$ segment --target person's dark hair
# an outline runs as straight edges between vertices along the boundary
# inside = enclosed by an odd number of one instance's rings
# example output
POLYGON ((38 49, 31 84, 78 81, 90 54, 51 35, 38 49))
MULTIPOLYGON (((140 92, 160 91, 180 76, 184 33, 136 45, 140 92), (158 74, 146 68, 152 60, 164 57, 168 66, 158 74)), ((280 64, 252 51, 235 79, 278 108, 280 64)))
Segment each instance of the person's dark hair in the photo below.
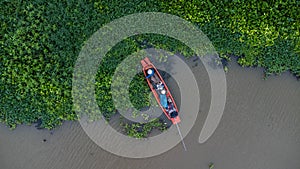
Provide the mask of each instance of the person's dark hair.
POLYGON ((178 113, 179 112, 175 111, 171 113, 170 116, 172 118, 176 117, 177 115, 178 117, 178 113))

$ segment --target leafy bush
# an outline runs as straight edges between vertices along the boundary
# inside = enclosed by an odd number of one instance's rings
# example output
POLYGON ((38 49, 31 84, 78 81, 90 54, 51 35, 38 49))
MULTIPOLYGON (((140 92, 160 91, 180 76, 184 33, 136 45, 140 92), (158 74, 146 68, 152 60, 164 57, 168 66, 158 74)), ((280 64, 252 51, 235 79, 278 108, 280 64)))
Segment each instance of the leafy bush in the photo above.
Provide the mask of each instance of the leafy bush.
POLYGON ((153 119, 153 120, 147 123, 142 124, 138 123, 127 124, 129 123, 122 124, 124 127, 124 131, 128 136, 140 139, 142 138, 146 138, 148 136, 152 129, 156 128, 157 129, 161 131, 162 131, 166 130, 167 126, 166 125, 163 121, 161 121, 158 119, 153 119))
POLYGON ((82 45, 85 39, 91 35, 99 26, 96 21, 96 13, 94 10, 93 3, 85 4, 75 1, 53 1, 49 2, 36 0, 37 1, 21 1, 11 0, 11 1, 0 1, 1 24, 0 37, 0 55, 1 89, 0 96, 1 100, 0 113, 0 120, 12 128, 19 124, 24 123, 29 124, 40 119, 42 122, 41 127, 49 129, 61 124, 62 120, 74 120, 78 118, 72 110, 71 85, 72 83, 72 72, 74 63, 82 45), (86 10, 90 11, 87 15, 86 10))
POLYGON ((238 0, 232 1, 188 1, 173 0, 169 1, 162 1, 162 10, 166 12, 174 14, 184 18, 198 25, 201 29, 210 39, 221 56, 231 54, 239 56, 238 63, 244 66, 257 66, 264 67, 267 75, 275 73, 277 74, 289 70, 298 77, 300 77, 299 46, 300 43, 299 38, 300 17, 299 8, 300 2, 295 0, 287 1, 278 1, 270 2, 256 0, 248 1, 242 1, 238 0))
POLYGON ((148 97, 149 95, 149 90, 150 90, 147 84, 146 82, 145 84, 145 78, 144 74, 140 73, 141 74, 137 74, 132 80, 129 87, 130 100, 132 104, 137 110, 141 110, 143 108, 147 106, 150 106, 150 101, 148 97))

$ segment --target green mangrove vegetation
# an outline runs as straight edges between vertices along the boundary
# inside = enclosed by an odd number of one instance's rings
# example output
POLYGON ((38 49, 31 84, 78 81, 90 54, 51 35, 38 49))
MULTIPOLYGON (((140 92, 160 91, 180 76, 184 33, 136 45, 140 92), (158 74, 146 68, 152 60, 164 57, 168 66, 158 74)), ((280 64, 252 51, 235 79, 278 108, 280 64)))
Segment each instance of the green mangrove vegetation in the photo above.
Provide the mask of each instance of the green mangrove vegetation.
POLYGON ((156 129, 157 129, 162 132, 163 131, 167 129, 167 125, 163 121, 156 118, 156 119, 151 120, 150 122, 141 124, 142 123, 130 123, 132 124, 126 123, 120 125, 124 126, 124 131, 127 135, 131 137, 140 139, 145 138, 147 138, 151 131, 151 130, 156 129))
MULTIPOLYGON (((73 110, 71 92, 73 67, 77 57, 85 41, 96 31, 105 24, 120 17, 139 12, 162 12, 176 15, 191 22, 202 30, 212 42, 220 56, 228 60, 236 58, 240 66, 256 66, 264 68, 266 76, 289 71, 300 79, 300 47, 299 36, 300 20, 299 1, 295 0, 285 1, 263 1, 255 0, 249 1, 235 0, 231 2, 224 0, 219 1, 205 0, 194 1, 172 0, 168 1, 158 0, 58 0, 49 1, 41 0, 24 1, 20 0, 1 0, 0 5, 0 105, 0 121, 13 129, 19 124, 31 124, 40 121, 39 127, 51 129, 59 125, 65 120, 75 120, 79 118, 73 110)), ((96 79, 96 86, 97 102, 101 111, 107 120, 116 113, 110 89, 114 71, 119 63, 132 53, 150 47, 161 48, 175 53, 179 52, 186 56, 195 55, 190 49, 182 43, 174 39, 160 35, 148 34, 143 34, 124 39, 109 51, 100 66, 96 79)), ((147 86, 141 75, 137 75, 130 84, 130 99, 135 107, 139 109, 149 105, 147 86)), ((164 129, 162 123, 157 120, 147 124, 124 124, 124 130, 129 136, 141 138, 146 137, 152 128, 164 129)))

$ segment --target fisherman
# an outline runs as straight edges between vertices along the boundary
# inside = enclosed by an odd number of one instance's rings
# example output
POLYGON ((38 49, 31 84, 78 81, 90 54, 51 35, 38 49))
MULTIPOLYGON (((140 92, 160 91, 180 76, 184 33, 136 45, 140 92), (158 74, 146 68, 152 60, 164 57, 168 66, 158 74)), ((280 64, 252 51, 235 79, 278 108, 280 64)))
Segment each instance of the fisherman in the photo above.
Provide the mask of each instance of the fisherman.
POLYGON ((154 71, 153 68, 151 68, 147 70, 147 74, 149 74, 145 77, 148 78, 149 78, 153 76, 154 75, 154 71))
POLYGON ((173 118, 177 116, 178 114, 178 112, 177 112, 171 99, 172 98, 168 98, 168 107, 167 111, 170 117, 173 118))
POLYGON ((175 107, 172 107, 168 112, 171 118, 173 118, 177 116, 178 116, 178 112, 176 111, 175 107))
MULTIPOLYGON (((162 89, 160 93, 163 95, 166 95, 166 90, 164 89, 162 89)), ((166 100, 167 102, 167 97, 166 100)))
POLYGON ((168 111, 174 108, 174 106, 170 97, 168 97, 167 101, 168 99, 168 110, 167 108, 168 111))
POLYGON ((160 81, 159 77, 157 75, 152 68, 151 68, 147 70, 147 74, 149 74, 145 77, 148 78, 150 78, 151 82, 153 82, 155 84, 159 83, 160 81))
POLYGON ((166 90, 162 89, 164 90, 161 90, 159 95, 160 97, 160 102, 163 108, 164 107, 166 110, 168 107, 168 106, 166 94, 166 90))
POLYGON ((162 91, 164 89, 164 85, 160 80, 156 85, 156 89, 162 91))

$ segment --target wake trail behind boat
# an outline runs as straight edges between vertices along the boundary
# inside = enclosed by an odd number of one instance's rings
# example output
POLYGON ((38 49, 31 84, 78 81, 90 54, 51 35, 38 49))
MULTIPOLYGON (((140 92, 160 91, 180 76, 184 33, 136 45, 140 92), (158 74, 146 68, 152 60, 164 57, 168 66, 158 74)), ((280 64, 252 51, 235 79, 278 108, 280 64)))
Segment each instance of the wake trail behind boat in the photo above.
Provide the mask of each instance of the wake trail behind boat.
POLYGON ((181 141, 185 151, 187 151, 187 149, 182 136, 181 132, 177 123, 176 122, 176 126, 181 139, 181 141))

